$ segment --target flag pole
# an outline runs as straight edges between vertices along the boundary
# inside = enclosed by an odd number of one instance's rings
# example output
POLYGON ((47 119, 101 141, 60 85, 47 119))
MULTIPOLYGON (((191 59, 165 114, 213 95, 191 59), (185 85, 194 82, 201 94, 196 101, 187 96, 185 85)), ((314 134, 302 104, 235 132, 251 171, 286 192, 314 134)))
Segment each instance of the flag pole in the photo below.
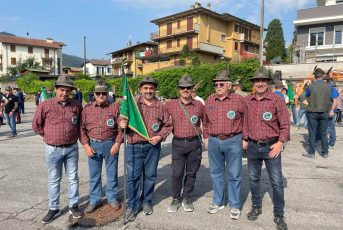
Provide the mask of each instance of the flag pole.
POLYGON ((123 203, 124 217, 124 226, 126 223, 126 217, 127 201, 126 203, 127 195, 127 167, 126 162, 127 140, 126 129, 127 131, 126 127, 124 130, 124 199, 123 203))

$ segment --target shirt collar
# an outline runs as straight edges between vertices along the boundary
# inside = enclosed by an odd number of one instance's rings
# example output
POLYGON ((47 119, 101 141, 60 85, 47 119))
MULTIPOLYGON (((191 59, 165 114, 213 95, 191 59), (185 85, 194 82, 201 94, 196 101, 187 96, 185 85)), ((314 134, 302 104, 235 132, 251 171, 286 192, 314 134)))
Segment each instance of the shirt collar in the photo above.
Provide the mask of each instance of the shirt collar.
MULTIPOLYGON (((51 100, 53 100, 57 103, 61 105, 63 105, 62 102, 61 103, 57 97, 55 97, 51 100)), ((65 103, 65 105, 69 104, 71 101, 69 98, 65 103)))
POLYGON ((215 98, 214 99, 219 101, 223 101, 227 99, 231 99, 231 94, 229 93, 227 93, 224 98, 225 99, 220 100, 217 94, 215 94, 215 98))
POLYGON ((193 104, 194 106, 195 102, 195 99, 192 99, 190 103, 186 104, 183 103, 180 97, 179 99, 178 99, 181 104, 184 105, 188 105, 193 104))
POLYGON ((143 101, 142 97, 140 97, 137 102, 137 103, 142 104, 149 106, 150 107, 158 107, 157 100, 158 99, 154 99, 151 105, 147 105, 148 104, 144 103, 144 99, 143 101))
POLYGON ((109 105, 108 102, 107 100, 103 106, 98 105, 94 100, 92 103, 94 107, 107 107, 109 105))
MULTIPOLYGON (((268 99, 266 100, 271 100, 272 96, 273 92, 272 94, 270 91, 268 91, 261 100, 268 99)), ((255 92, 251 98, 251 100, 255 100, 258 101, 257 96, 256 98, 256 94, 255 92)))

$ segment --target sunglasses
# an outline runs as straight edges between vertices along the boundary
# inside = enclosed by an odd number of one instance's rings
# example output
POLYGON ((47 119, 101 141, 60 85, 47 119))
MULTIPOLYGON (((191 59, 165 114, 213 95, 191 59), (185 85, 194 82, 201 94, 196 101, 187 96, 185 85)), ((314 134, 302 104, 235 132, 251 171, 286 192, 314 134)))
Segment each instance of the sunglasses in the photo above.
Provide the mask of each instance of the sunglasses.
POLYGON ((225 83, 214 83, 214 87, 218 88, 219 87, 224 87, 225 85, 225 83))
POLYGON ((95 93, 96 96, 101 96, 99 95, 105 96, 108 94, 104 92, 101 93, 95 93))
POLYGON ((191 87, 178 87, 182 90, 186 90, 184 89, 190 90, 193 88, 191 87))

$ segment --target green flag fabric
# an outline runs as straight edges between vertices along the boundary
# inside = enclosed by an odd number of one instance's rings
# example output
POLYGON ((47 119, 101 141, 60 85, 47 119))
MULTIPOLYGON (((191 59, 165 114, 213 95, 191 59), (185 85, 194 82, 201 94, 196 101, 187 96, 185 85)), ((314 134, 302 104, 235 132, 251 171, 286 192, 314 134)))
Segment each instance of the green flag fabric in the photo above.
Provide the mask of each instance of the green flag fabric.
POLYGON ((47 100, 51 98, 51 96, 49 95, 44 87, 41 87, 41 101, 47 100))
POLYGON ((141 136, 146 139, 149 139, 149 135, 141 115, 136 102, 133 95, 128 83, 126 75, 124 71, 124 66, 122 66, 123 84, 123 99, 121 103, 120 114, 120 116, 125 118, 128 119, 128 125, 130 129, 131 129, 141 136))
POLYGON ((289 108, 291 104, 294 104, 294 94, 292 84, 293 83, 289 82, 288 83, 287 95, 289 99, 289 106, 288 104, 289 108))

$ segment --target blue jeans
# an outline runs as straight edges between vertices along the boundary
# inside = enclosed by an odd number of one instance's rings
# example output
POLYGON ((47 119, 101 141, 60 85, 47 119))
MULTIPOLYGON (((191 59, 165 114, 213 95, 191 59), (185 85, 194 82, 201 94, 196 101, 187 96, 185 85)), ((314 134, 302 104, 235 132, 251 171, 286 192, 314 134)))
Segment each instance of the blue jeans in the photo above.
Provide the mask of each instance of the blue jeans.
POLYGON ((331 119, 330 117, 328 123, 329 139, 329 146, 334 146, 336 141, 336 137, 335 122, 337 117, 337 113, 334 113, 334 115, 331 119))
POLYGON ((299 110, 298 113, 297 126, 300 127, 300 123, 303 116, 304 115, 305 115, 304 118, 304 122, 303 126, 306 130, 308 126, 307 123, 307 110, 299 110))
POLYGON ((249 175, 250 188, 252 196, 252 204, 257 207, 262 207, 262 201, 260 187, 260 179, 261 175, 262 163, 264 160, 269 177, 273 190, 274 215, 283 215, 285 203, 284 198, 284 186, 282 173, 281 160, 281 153, 275 158, 269 158, 268 154, 271 150, 270 145, 264 146, 259 146, 249 141, 247 152, 249 175))
POLYGON ((322 150, 322 154, 327 154, 328 152, 328 141, 327 134, 328 128, 329 112, 309 112, 307 113, 308 117, 308 122, 309 142, 309 148, 308 153, 311 154, 315 154, 315 144, 318 136, 319 138, 320 136, 322 150))
POLYGON ((213 204, 220 206, 224 204, 225 178, 225 171, 226 173, 228 188, 227 190, 228 194, 228 203, 231 208, 241 208, 240 193, 241 181, 242 159, 242 135, 240 134, 226 140, 219 140, 218 138, 210 136, 208 142, 209 166, 212 179, 213 187, 213 204))
POLYGON ((157 168, 160 154, 161 150, 161 143, 154 145, 147 143, 145 144, 128 144, 126 156, 127 162, 127 177, 128 195, 128 199, 127 204, 129 209, 138 210, 142 202, 143 205, 151 205, 152 195, 155 187, 155 183, 157 178, 157 168), (142 179, 142 186, 141 183, 141 177, 142 179))
POLYGON ((291 108, 292 116, 294 124, 295 125, 299 124, 298 123, 298 121, 297 110, 295 104, 291 104, 291 108))
POLYGON ((79 193, 78 189, 79 185, 78 170, 78 160, 79 156, 78 151, 78 147, 77 142, 69 147, 57 147, 51 146, 46 144, 45 149, 46 158, 48 173, 48 181, 49 203, 49 210, 55 210, 60 209, 59 197, 60 193, 60 183, 62 176, 63 164, 64 166, 68 183, 68 188, 69 206, 70 208, 78 204, 79 197, 79 193))
POLYGON ((105 161, 106 177, 107 181, 106 186, 106 195, 108 203, 112 203, 117 200, 118 186, 118 155, 111 156, 110 152, 111 148, 114 143, 114 140, 106 140, 102 142, 97 142, 91 140, 90 145, 95 151, 94 157, 88 157, 89 178, 89 187, 90 205, 97 205, 101 203, 102 185, 102 179, 101 177, 103 160, 105 161))
POLYGON ((11 116, 10 117, 8 113, 4 113, 5 119, 6 119, 9 126, 11 130, 11 135, 17 135, 16 126, 16 118, 17 112, 15 112, 11 115, 13 116, 11 116))

